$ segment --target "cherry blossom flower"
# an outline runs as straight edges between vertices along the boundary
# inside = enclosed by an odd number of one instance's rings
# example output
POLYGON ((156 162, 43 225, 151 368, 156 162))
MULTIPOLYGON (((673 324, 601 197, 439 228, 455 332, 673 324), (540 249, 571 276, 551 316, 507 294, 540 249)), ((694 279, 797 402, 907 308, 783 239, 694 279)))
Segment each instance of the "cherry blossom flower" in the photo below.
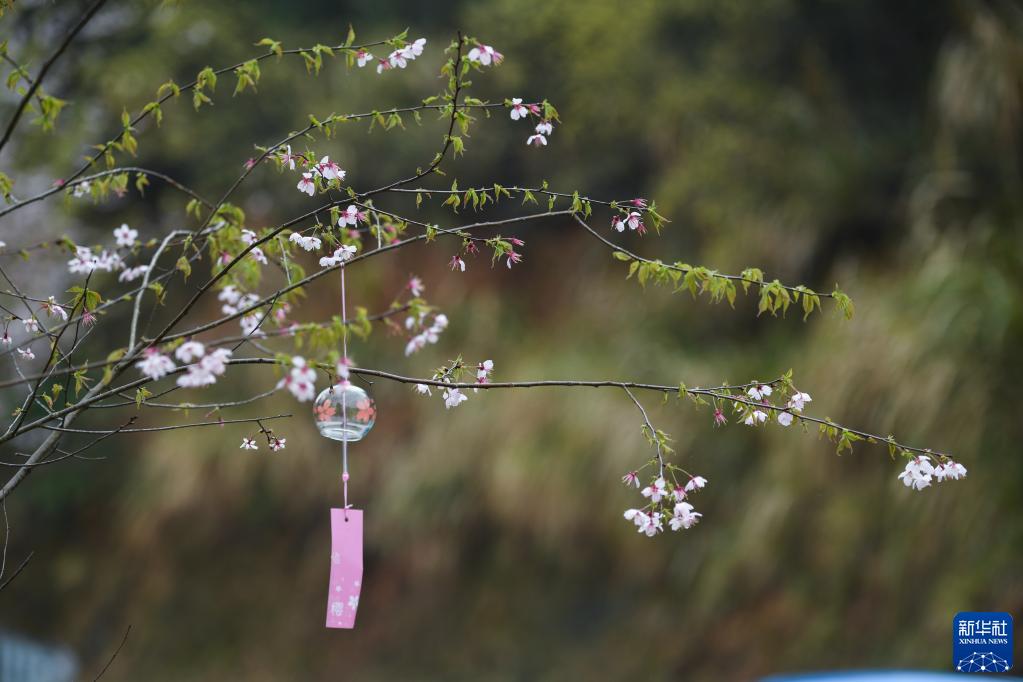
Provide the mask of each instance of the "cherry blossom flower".
POLYGON ((264 321, 264 314, 257 312, 242 317, 239 321, 240 326, 245 336, 255 336, 260 337, 265 336, 265 333, 259 329, 264 321))
POLYGON ((207 354, 199 361, 202 368, 216 376, 222 375, 226 370, 227 363, 233 353, 230 349, 219 348, 207 354))
POLYGON ((637 198, 630 200, 630 204, 636 207, 641 208, 646 208, 648 204, 646 199, 642 198, 637 198))
POLYGON ((629 471, 626 475, 622 477, 622 482, 627 485, 633 485, 638 489, 641 485, 637 471, 629 471))
POLYGON ((418 38, 404 48, 409 59, 413 59, 423 54, 427 40, 424 38, 418 38))
POLYGON ((31 348, 17 348, 18 354, 25 359, 30 360, 35 359, 35 356, 31 348))
POLYGON ((338 180, 344 180, 346 173, 337 163, 330 161, 329 157, 325 156, 314 167, 315 171, 321 175, 324 179, 329 180, 337 179, 338 180))
POLYGON ((87 309, 84 309, 81 318, 81 322, 87 327, 92 326, 97 320, 96 315, 91 311, 87 309))
POLYGON ((454 255, 449 263, 451 270, 459 270, 464 273, 466 269, 466 264, 464 260, 459 257, 460 256, 454 255))
POLYGON ((526 107, 522 105, 522 98, 512 98, 511 103, 510 116, 512 120, 518 120, 526 117, 529 115, 529 111, 526 107))
POLYGON ((697 523, 702 514, 694 511, 694 507, 690 504, 686 502, 680 502, 675 505, 673 515, 669 522, 672 530, 677 531, 680 529, 688 529, 697 523))
POLYGON ((3 346, 8 346, 12 345, 13 339, 6 329, 3 334, 0 338, 0 344, 5 345, 3 346))
MULTIPOLYGON (((399 49, 391 52, 387 59, 387 63, 390 68, 397 68, 404 69, 407 65, 409 57, 407 52, 403 49, 399 49)), ((378 73, 380 72, 380 68, 378 66, 378 73)))
POLYGON ((641 524, 639 526, 639 532, 645 533, 648 537, 652 537, 663 530, 661 513, 658 511, 652 511, 651 513, 645 514, 641 524))
POLYGON ((406 285, 413 297, 417 297, 421 296, 425 288, 421 279, 413 274, 406 285))
POLYGON ((365 50, 360 49, 356 54, 356 59, 358 67, 362 68, 374 58, 372 54, 365 50))
POLYGON ((645 524, 647 520, 647 515, 641 509, 629 509, 624 512, 624 518, 628 521, 632 521, 637 527, 642 528, 645 524))
POLYGON ((777 415, 777 419, 778 423, 782 426, 787 427, 791 425, 793 421, 793 416, 790 412, 784 411, 779 411, 777 415))
POLYGON ((907 462, 904 471, 897 477, 904 482, 905 486, 916 490, 920 490, 931 485, 932 475, 934 472, 934 468, 931 464, 928 456, 924 455, 920 455, 907 462))
MULTIPOLYGON (((448 325, 448 318, 443 313, 435 315, 431 326, 423 328, 421 332, 411 338, 406 346, 405 351, 406 356, 408 356, 424 347, 428 344, 436 344, 440 335, 448 325)), ((417 325, 423 326, 423 321, 425 314, 418 320, 412 317, 406 318, 406 328, 410 329, 417 325)))
POLYGON ((342 357, 338 362, 336 366, 336 373, 339 378, 346 381, 350 379, 350 367, 353 366, 353 361, 348 357, 342 357))
POLYGON ((67 262, 70 274, 88 274, 98 270, 110 272, 124 268, 123 260, 115 253, 110 253, 104 250, 100 255, 95 255, 90 248, 78 246, 76 250, 75 257, 67 262))
POLYGON ((277 384, 278 388, 285 386, 301 403, 311 400, 315 397, 315 384, 316 374, 314 369, 308 366, 305 359, 300 356, 293 356, 292 361, 292 370, 277 384))
POLYGON ((72 197, 78 198, 86 195, 90 193, 91 187, 91 183, 88 181, 82 181, 74 186, 72 190, 72 197))
POLYGON ((494 366, 493 360, 486 360, 478 364, 477 369, 477 383, 483 384, 488 382, 489 376, 492 373, 494 366))
POLYGON ((446 408, 456 407, 468 399, 468 396, 464 395, 459 389, 455 388, 445 389, 443 396, 446 408))
POLYGON ((548 120, 544 120, 535 126, 535 130, 537 134, 546 135, 548 136, 552 134, 553 130, 553 124, 548 120))
POLYGON ((507 259, 506 264, 509 269, 515 264, 520 263, 523 259, 522 255, 514 251, 510 251, 507 255, 507 259))
POLYGON ((617 216, 613 216, 611 225, 612 229, 618 232, 624 232, 625 228, 625 222, 620 216, 616 215, 617 216))
POLYGON ((37 333, 40 328, 38 320, 34 317, 22 319, 23 324, 26 332, 31 333, 37 333))
POLYGON ((676 485, 672 490, 672 495, 677 503, 686 500, 687 494, 684 487, 680 485, 676 485))
POLYGON ((342 227, 346 225, 357 226, 360 221, 365 223, 366 219, 366 215, 365 212, 360 211, 356 205, 348 205, 344 211, 339 214, 338 225, 342 227))
POLYGON ((319 263, 321 267, 333 267, 349 260, 353 257, 357 250, 357 246, 346 245, 342 245, 335 250, 332 256, 328 257, 321 257, 319 263))
POLYGON ((130 247, 134 245, 138 236, 138 231, 131 228, 126 224, 122 224, 121 226, 113 231, 114 236, 118 247, 130 247))
POLYGON ((253 450, 257 450, 258 446, 255 440, 251 438, 243 437, 240 449, 253 450))
POLYGON ((772 394, 773 390, 769 385, 753 385, 747 391, 747 395, 755 400, 760 400, 772 394))
POLYGON ((316 184, 314 180, 312 172, 304 172, 297 185, 297 188, 310 196, 314 195, 316 191, 316 184))
POLYGON ((806 403, 812 402, 812 398, 808 393, 802 392, 796 392, 791 397, 788 404, 791 410, 795 412, 801 412, 804 408, 806 403))
POLYGON ((295 232, 290 235, 289 240, 307 251, 311 251, 319 249, 322 243, 318 237, 312 236, 304 236, 297 232, 295 232))
POLYGON ((539 147, 547 145, 547 139, 543 134, 537 133, 528 137, 526 142, 527 146, 535 146, 539 147))
POLYGON ((193 341, 187 341, 177 348, 175 352, 175 356, 181 363, 189 363, 196 359, 198 359, 205 355, 205 346, 200 342, 192 340, 193 341))
POLYGON ((129 268, 122 271, 118 278, 119 281, 124 282, 131 282, 145 275, 149 270, 149 265, 140 265, 133 268, 129 268))
POLYGON ((278 158, 282 166, 286 166, 291 170, 296 170, 296 159, 301 157, 292 154, 292 150, 290 145, 286 145, 283 151, 279 151, 278 158))
POLYGON ((208 386, 216 383, 216 377, 200 365, 193 365, 188 368, 188 372, 180 376, 177 380, 177 385, 184 388, 198 388, 208 386))
POLYGON ((701 476, 691 476, 689 480, 685 485, 685 492, 692 492, 705 487, 707 483, 707 479, 701 476))
POLYGON ((432 396, 432 392, 430 386, 426 384, 418 383, 413 386, 413 390, 420 395, 432 396))
POLYGON ((134 365, 143 374, 153 380, 158 380, 175 369, 176 367, 173 361, 154 347, 146 348, 143 359, 134 365))
POLYGON ((664 496, 668 495, 665 481, 663 477, 658 477, 651 486, 648 486, 641 491, 641 494, 645 497, 649 498, 652 503, 659 503, 664 496))
POLYGON ((637 231, 641 235, 646 233, 646 228, 642 221, 642 217, 640 213, 634 211, 629 213, 625 221, 629 228, 629 229, 637 231))
POLYGON ((270 449, 275 452, 285 449, 286 445, 286 439, 274 437, 270 437, 269 442, 270 449))
POLYGON ((767 413, 762 410, 757 409, 750 412, 744 420, 744 424, 751 426, 756 426, 757 423, 764 423, 767 418, 767 413))
POLYGON ((471 49, 467 56, 470 61, 478 63, 484 66, 488 66, 492 64, 500 64, 503 60, 503 55, 492 47, 488 45, 481 44, 471 49))
POLYGON ((952 480, 958 480, 967 476, 967 469, 961 464, 952 460, 948 460, 947 462, 937 465, 934 469, 933 475, 939 482, 947 479, 952 480))
POLYGON ((720 408, 715 408, 714 415, 714 426, 721 426, 727 424, 727 418, 724 413, 720 408))

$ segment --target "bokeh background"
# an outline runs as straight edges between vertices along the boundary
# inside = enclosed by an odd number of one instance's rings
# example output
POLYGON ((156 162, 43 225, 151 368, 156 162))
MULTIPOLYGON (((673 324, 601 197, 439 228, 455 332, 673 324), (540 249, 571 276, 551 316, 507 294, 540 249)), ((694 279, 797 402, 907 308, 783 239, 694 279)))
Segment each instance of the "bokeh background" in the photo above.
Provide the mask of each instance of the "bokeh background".
MULTIPOLYGON (((856 316, 761 317, 741 294, 735 310, 624 280, 625 268, 570 221, 551 220, 521 228, 526 262, 510 272, 477 259, 463 276, 445 269, 454 248, 443 242, 409 248, 350 271, 350 298, 373 311, 384 309, 411 272, 424 277, 428 298, 452 319, 439 345, 405 359, 402 340, 380 328, 351 352, 359 364, 421 376, 455 355, 496 361, 496 379, 617 378, 697 385, 773 377, 791 368, 818 415, 956 454, 971 471, 967 480, 916 493, 903 488, 885 448, 864 445, 838 458, 831 444, 793 429, 713 428, 709 410, 646 398, 653 422, 674 436, 683 464, 711 480, 697 501, 705 519, 690 532, 648 540, 620 517, 637 499, 618 479, 649 455, 636 410, 620 391, 557 389, 482 393, 453 411, 387 381, 371 386, 381 412, 375 431, 352 451, 353 499, 366 510, 366 574, 357 630, 323 629, 330 506, 340 503, 337 447, 318 437, 305 407, 282 395, 236 416, 294 411, 282 454, 238 450, 244 427, 125 437, 101 448, 102 461, 71 461, 36 471, 9 500, 8 568, 34 550, 28 568, 0 595, 0 628, 73 651, 84 677, 96 675, 131 626, 130 637, 103 679, 641 679, 742 680, 784 671, 870 667, 948 668, 951 618, 959 610, 1023 611, 1023 411, 1019 407, 1023 373, 1023 184, 1023 12, 1011 1, 486 0, 445 2, 110 2, 54 72, 47 90, 71 101, 55 133, 44 135, 22 123, 22 137, 0 159, 25 195, 70 172, 89 145, 115 133, 122 108, 138 109, 169 76, 184 83, 206 64, 218 67, 246 58, 265 35, 290 47, 342 41, 350 21, 366 41, 410 30, 429 39, 427 54, 401 73, 348 72, 336 61, 312 79, 297 59, 265 63, 258 94, 230 98, 231 78, 219 84, 215 106, 195 114, 185 100, 166 107, 164 125, 143 129, 138 164, 169 173, 210 196, 219 196, 254 150, 305 124, 308 115, 409 105, 439 89, 440 48, 460 29, 502 50, 506 64, 474 78, 477 97, 551 98, 564 118, 545 150, 526 148, 527 128, 499 112, 476 127, 465 155, 431 186, 539 183, 604 198, 653 197, 672 223, 661 237, 626 237, 627 246, 647 256, 704 264, 730 273, 755 264, 772 276, 827 292, 836 282, 854 298, 856 316)), ((5 219, 3 239, 11 246, 65 233, 91 244, 125 221, 149 238, 187 224, 181 197, 156 183, 145 194, 94 206, 55 200, 5 219)), ((359 188, 380 185, 430 160, 443 125, 427 116, 422 126, 387 133, 354 123, 314 149, 339 159, 359 188)), ((38 65, 83 3, 23 2, 0 23, 12 48, 38 65)), ((291 178, 258 171, 237 197, 252 226, 274 225, 306 207, 291 178)), ((266 390, 276 381, 270 370, 252 368, 210 392, 225 397, 266 390)), ((57 259, 11 266, 45 295, 64 270, 57 259)), ((316 285, 298 317, 321 320, 337 306, 336 281, 316 285)), ((453 224, 436 199, 419 210, 424 220, 453 224)), ((96 334, 113 347, 124 331, 112 318, 96 334)), ((164 423, 201 416, 169 413, 164 423)))

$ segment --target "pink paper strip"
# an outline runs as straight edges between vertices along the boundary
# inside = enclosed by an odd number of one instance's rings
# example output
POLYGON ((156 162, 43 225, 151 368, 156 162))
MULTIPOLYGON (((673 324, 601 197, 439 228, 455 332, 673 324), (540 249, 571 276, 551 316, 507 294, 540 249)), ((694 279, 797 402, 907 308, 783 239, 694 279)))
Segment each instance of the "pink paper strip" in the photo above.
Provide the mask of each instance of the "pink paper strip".
POLYGON ((350 629, 354 627, 361 589, 363 570, 363 510, 347 509, 347 519, 344 509, 331 508, 331 532, 332 538, 330 574, 326 616, 326 627, 350 629))

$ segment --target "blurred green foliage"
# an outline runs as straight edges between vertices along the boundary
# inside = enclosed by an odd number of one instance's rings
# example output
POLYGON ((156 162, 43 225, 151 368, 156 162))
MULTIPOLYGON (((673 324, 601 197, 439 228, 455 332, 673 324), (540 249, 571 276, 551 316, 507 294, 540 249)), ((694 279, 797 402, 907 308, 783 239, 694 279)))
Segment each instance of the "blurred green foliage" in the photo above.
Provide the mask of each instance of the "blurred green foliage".
MULTIPOLYGON (((447 272, 448 247, 427 244, 352 273, 351 299, 377 311, 411 271, 424 276, 430 297, 453 321, 440 345, 405 360, 401 340, 378 330, 352 353, 361 364, 420 375, 457 354, 497 362, 496 378, 626 378, 702 385, 777 376, 792 366, 796 385, 814 395, 814 413, 955 454, 971 470, 967 480, 914 494, 902 486, 884 448, 864 445, 841 457, 812 434, 731 425, 715 431, 709 413, 675 401, 649 407, 653 423, 674 435, 684 466, 711 479, 697 506, 706 516, 693 531, 648 541, 620 517, 636 496, 618 478, 649 455, 628 397, 611 391, 492 392, 450 411, 385 382, 371 387, 380 410, 376 431, 353 451, 353 494, 367 514, 367 573, 356 631, 323 630, 329 506, 339 504, 337 455, 295 403, 283 398, 267 408, 295 411, 283 454, 240 452, 238 429, 125 438, 102 451, 106 460, 63 463, 38 472, 10 499, 11 560, 36 551, 27 571, 0 595, 0 624, 73 646, 89 671, 101 667, 131 623, 133 632, 106 679, 746 679, 777 671, 845 667, 947 667, 950 620, 958 610, 1023 610, 1023 530, 1020 387, 1023 381, 1023 196, 1020 179, 1023 81, 1023 15, 1015 2, 973 1, 501 0, 455 3, 258 2, 111 3, 47 84, 49 93, 69 101, 53 133, 29 132, 1 164, 22 191, 68 172, 84 145, 115 133, 121 111, 147 102, 161 82, 246 59, 266 35, 289 47, 342 41, 350 21, 367 41, 410 29, 431 39, 425 57, 401 73, 346 72, 339 62, 308 78, 299 59, 264 64, 258 93, 228 97, 233 83, 222 83, 213 107, 165 106, 163 125, 139 131, 140 161, 218 197, 253 151, 317 115, 413 104, 434 91, 440 49, 459 28, 502 50, 507 61, 474 84, 481 98, 551 98, 564 119, 542 151, 524 147, 525 130, 500 114, 480 125, 450 173, 463 185, 551 182, 553 188, 610 198, 651 196, 673 221, 662 235, 628 242, 640 254, 736 271, 754 264, 772 276, 826 291, 837 281, 858 305, 854 320, 755 317, 755 300, 740 296, 735 309, 624 282, 624 268, 569 220, 524 227, 526 263, 510 272, 476 263, 465 276, 447 272)), ((361 186, 376 186, 429 161, 440 137, 440 122, 385 133, 354 124, 317 150, 340 159, 361 186)), ((145 197, 85 209, 54 204, 35 219, 86 240, 126 221, 152 236, 186 223, 181 197, 154 183, 145 197)), ((2 19, 12 42, 39 64, 50 36, 73 15, 76 5, 24 2, 2 19)), ((298 213, 302 196, 270 170, 255 174, 241 201, 253 225, 269 225, 298 213)), ((310 320, 333 310, 334 283, 322 282, 307 304, 310 320)), ((233 374, 252 392, 273 384, 268 370, 233 374)), ((452 221, 434 201, 420 211, 429 221, 452 221)))

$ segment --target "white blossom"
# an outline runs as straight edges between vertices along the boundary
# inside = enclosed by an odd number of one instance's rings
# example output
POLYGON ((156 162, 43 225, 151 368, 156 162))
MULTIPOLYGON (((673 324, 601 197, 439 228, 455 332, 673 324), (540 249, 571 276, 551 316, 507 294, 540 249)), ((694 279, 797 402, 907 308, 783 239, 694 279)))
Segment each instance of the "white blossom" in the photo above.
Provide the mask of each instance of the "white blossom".
POLYGON ((113 232, 118 247, 130 247, 134 245, 138 236, 138 231, 129 227, 127 224, 123 224, 113 232))
POLYGON ((318 237, 312 236, 304 236, 297 232, 295 232, 290 235, 289 240, 307 251, 311 251, 319 249, 321 246, 321 241, 318 237))
POLYGON ((680 502, 675 505, 672 517, 669 522, 672 530, 677 531, 680 529, 688 529, 697 523, 702 514, 694 511, 694 507, 690 504, 686 502, 680 502))
POLYGON ((258 450, 258 446, 255 441, 255 440, 251 438, 243 437, 242 442, 240 449, 254 450, 258 450))
POLYGON ((904 485, 916 490, 920 490, 931 485, 932 476, 934 469, 926 455, 920 455, 907 462, 903 472, 899 475, 899 479, 903 481, 904 485))
POLYGON ((468 399, 468 397, 462 393, 459 389, 455 388, 445 389, 443 396, 446 408, 451 408, 457 406, 468 399))
POLYGON ((665 481, 663 477, 658 477, 651 486, 648 486, 641 491, 641 494, 645 497, 649 498, 652 503, 659 503, 664 496, 668 495, 668 492, 665 481))
POLYGON ((350 245, 342 245, 335 250, 332 256, 328 257, 321 257, 319 263, 321 267, 330 267, 338 265, 351 259, 357 251, 357 247, 350 245))
POLYGON ((173 361, 154 347, 151 347, 145 350, 144 358, 135 365, 143 374, 153 380, 158 380, 175 369, 176 367, 173 361))

